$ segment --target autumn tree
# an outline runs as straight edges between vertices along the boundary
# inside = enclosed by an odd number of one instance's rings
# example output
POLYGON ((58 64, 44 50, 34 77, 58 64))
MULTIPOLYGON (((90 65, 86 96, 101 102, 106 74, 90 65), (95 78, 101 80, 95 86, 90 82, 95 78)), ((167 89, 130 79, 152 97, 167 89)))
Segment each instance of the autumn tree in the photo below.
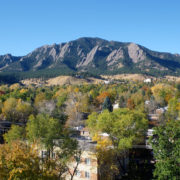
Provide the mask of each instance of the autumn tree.
POLYGON ((103 92, 98 96, 96 97, 98 98, 96 98, 99 104, 102 104, 104 101, 106 97, 110 97, 110 93, 108 92, 103 92))
POLYGON ((146 129, 147 129, 147 120, 145 114, 141 112, 134 110, 130 110, 125 108, 123 109, 118 109, 112 112, 107 111, 107 110, 100 114, 94 113, 96 112, 93 113, 88 117, 87 124, 92 134, 103 132, 108 134, 110 139, 112 143, 113 149, 112 149, 115 153, 117 159, 119 171, 125 173, 125 170, 121 160, 125 157, 126 151, 127 149, 132 148, 132 145, 141 141, 143 141, 146 129))
POLYGON ((11 90, 16 90, 20 88, 20 84, 18 83, 14 83, 16 84, 12 84, 9 88, 11 90))
POLYGON ((43 180, 50 179, 48 180, 63 179, 62 175, 64 172, 65 168, 62 164, 58 163, 56 159, 43 162, 42 164, 42 161, 38 155, 38 152, 36 148, 36 145, 33 144, 29 145, 27 143, 20 141, 14 141, 10 144, 4 144, 0 146, 0 179, 6 179, 11 180, 18 179, 35 180, 33 179, 43 180))
POLYGON ((139 91, 131 95, 131 98, 133 102, 136 109, 141 109, 143 112, 144 108, 144 98, 141 92, 142 91, 139 91))
POLYGON ((31 104, 27 102, 21 101, 23 100, 19 100, 17 101, 16 110, 18 118, 19 123, 20 122, 24 122, 23 123, 27 122, 28 118, 30 115, 31 114, 33 114, 34 110, 31 104))
POLYGON ((131 110, 135 108, 135 106, 134 102, 130 97, 127 101, 127 108, 129 108, 131 110))
POLYGON ((41 92, 37 94, 36 95, 34 102, 34 105, 37 107, 39 107, 42 102, 46 100, 46 96, 44 92, 41 92))
POLYGON ((10 121, 15 122, 18 120, 17 115, 16 107, 17 103, 17 100, 14 98, 9 98, 4 102, 2 110, 2 114, 5 116, 6 120, 10 121))
POLYGON ((105 138, 97 133, 93 136, 93 141, 95 141, 97 142, 96 151, 96 155, 98 160, 99 172, 99 177, 100 179, 104 179, 105 176, 106 178, 106 180, 111 180, 111 179, 119 174, 119 169, 118 171, 117 164, 116 153, 112 148, 112 142, 107 135, 105 138))
POLYGON ((69 96, 68 100, 66 102, 66 107, 65 111, 68 116, 68 119, 66 125, 71 127, 74 126, 83 125, 84 115, 88 114, 91 110, 91 107, 88 95, 85 94, 85 95, 79 92, 76 93, 70 93, 69 96))
POLYGON ((160 83, 162 84, 157 84, 151 88, 153 95, 158 103, 162 106, 167 104, 170 99, 172 98, 175 93, 175 91, 176 91, 174 87, 168 84, 164 84, 160 83))

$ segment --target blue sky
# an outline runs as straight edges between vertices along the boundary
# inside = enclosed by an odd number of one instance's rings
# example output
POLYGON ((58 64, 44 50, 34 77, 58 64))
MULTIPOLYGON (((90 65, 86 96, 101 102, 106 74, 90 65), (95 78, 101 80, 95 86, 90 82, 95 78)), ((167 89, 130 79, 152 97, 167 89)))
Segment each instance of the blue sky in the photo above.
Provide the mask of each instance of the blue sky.
POLYGON ((180 0, 0 0, 0 55, 8 53, 15 55, 25 55, 40 46, 47 44, 60 43, 76 39, 80 37, 99 37, 109 40, 113 40, 125 42, 134 42, 145 46, 153 50, 176 53, 180 53, 180 0))

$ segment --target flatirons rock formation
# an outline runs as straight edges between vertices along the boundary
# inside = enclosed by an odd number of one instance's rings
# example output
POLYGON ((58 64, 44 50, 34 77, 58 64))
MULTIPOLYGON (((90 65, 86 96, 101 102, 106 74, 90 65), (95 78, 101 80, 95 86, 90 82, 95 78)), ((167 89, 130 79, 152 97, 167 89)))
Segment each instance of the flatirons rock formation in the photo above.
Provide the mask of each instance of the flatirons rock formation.
POLYGON ((178 54, 163 53, 152 51, 144 47, 137 44, 131 43, 125 43, 113 41, 109 41, 98 38, 81 38, 76 40, 65 43, 49 45, 46 45, 36 49, 30 53, 22 57, 15 57, 9 54, 0 57, 0 72, 15 72, 34 71, 50 69, 51 70, 55 69, 60 71, 66 69, 76 72, 88 72, 101 74, 105 74, 132 73, 142 73, 169 74, 180 75, 180 55, 178 54))

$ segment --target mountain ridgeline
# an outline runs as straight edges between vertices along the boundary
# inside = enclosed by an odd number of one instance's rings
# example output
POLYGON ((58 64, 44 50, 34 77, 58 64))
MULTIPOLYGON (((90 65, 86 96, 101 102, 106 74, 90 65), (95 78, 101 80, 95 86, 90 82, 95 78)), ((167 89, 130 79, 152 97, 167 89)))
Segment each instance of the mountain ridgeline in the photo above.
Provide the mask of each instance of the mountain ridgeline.
POLYGON ((51 77, 59 75, 69 75, 77 73, 86 72, 93 74, 99 75, 103 74, 110 75, 125 73, 137 73, 158 76, 167 75, 171 75, 180 76, 180 55, 176 54, 164 53, 152 51, 140 45, 132 43, 125 43, 113 41, 109 41, 98 38, 81 38, 76 40, 65 43, 49 45, 46 45, 36 49, 30 53, 25 56, 21 57, 16 57, 9 54, 0 56, 0 76, 5 78, 12 77, 12 73, 14 75, 13 77, 23 78, 34 77, 51 77))

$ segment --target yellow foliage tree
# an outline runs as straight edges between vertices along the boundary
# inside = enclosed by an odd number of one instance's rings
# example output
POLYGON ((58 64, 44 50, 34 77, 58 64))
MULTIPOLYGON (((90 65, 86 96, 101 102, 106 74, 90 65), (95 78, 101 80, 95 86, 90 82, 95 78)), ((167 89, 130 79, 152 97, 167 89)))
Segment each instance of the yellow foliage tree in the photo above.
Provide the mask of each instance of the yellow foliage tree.
POLYGON ((12 84, 9 88, 11 90, 15 90, 20 88, 20 84, 18 83, 14 83, 16 84, 12 84))
POLYGON ((19 121, 24 122, 26 122, 30 114, 33 113, 33 109, 30 103, 25 102, 21 101, 18 101, 16 108, 17 114, 18 112, 19 120, 19 121))
POLYGON ((38 179, 40 174, 42 173, 39 167, 39 162, 40 162, 36 152, 30 147, 23 143, 19 142, 13 142, 11 145, 7 144, 1 145, 0 150, 0 179, 6 179, 10 180, 17 179, 38 179))
POLYGON ((19 141, 15 141, 10 144, 4 144, 0 146, 0 179, 15 180, 21 180, 19 179, 28 180, 46 180, 46 179, 50 180, 61 179, 59 176, 61 170, 59 168, 61 167, 63 170, 62 166, 57 166, 57 161, 52 159, 53 160, 44 161, 44 162, 40 159, 38 155, 37 146, 35 145, 29 145, 24 142, 19 141))
POLYGON ((151 89, 154 96, 157 101, 161 102, 162 101, 166 101, 164 102, 168 103, 168 101, 172 98, 175 93, 176 89, 172 86, 167 84, 158 84, 154 86, 151 88, 151 89))
POLYGON ((25 89, 21 89, 20 92, 22 94, 27 92, 29 90, 25 89))
POLYGON ((79 88, 76 87, 74 90, 75 93, 78 93, 79 92, 79 88))
POLYGON ((105 176, 107 180, 111 180, 114 175, 118 175, 119 173, 119 169, 117 167, 116 157, 116 153, 112 150, 112 144, 111 140, 107 137, 104 137, 96 133, 93 137, 92 139, 95 141, 97 141, 96 151, 96 155, 98 159, 99 165, 99 171, 100 169, 99 175, 101 179, 104 179, 105 176))
POLYGON ((6 120, 12 121, 16 119, 16 111, 15 107, 16 109, 17 100, 14 98, 8 98, 4 103, 2 109, 2 114, 5 116, 6 120))
POLYGON ((45 93, 41 92, 42 93, 37 94, 35 98, 35 106, 38 106, 41 102, 42 104, 42 101, 46 100, 45 93))

